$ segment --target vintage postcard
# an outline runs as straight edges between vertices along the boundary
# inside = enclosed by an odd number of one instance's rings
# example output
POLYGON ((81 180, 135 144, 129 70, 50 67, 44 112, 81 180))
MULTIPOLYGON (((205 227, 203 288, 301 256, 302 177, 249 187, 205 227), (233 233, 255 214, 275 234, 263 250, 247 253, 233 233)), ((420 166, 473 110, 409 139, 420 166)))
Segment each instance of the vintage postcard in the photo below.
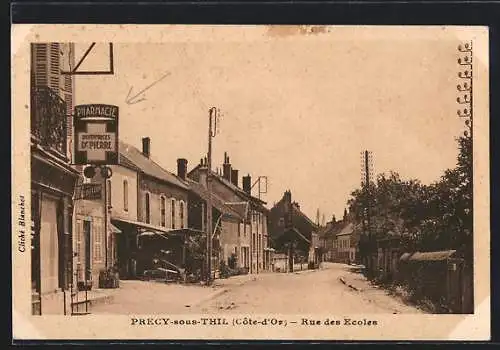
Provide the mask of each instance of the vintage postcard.
POLYGON ((13 339, 254 340, 486 340, 490 339, 489 100, 488 28, 443 26, 342 26, 60 25, 12 25, 12 237, 13 339))

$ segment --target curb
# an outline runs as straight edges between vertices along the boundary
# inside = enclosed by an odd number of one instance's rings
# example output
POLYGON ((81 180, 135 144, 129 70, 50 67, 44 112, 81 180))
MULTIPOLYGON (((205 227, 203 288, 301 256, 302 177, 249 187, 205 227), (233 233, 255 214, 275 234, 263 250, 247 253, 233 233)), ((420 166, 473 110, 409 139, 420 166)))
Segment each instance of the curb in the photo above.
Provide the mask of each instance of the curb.
POLYGON ((311 273, 316 271, 319 269, 309 269, 305 270, 301 270, 292 272, 294 274, 298 274, 311 273))
POLYGON ((113 301, 115 296, 113 295, 106 295, 108 296, 104 296, 93 299, 90 300, 91 305, 97 305, 105 303, 112 302, 113 301))
POLYGON ((114 295, 104 295, 106 296, 101 296, 93 298, 89 298, 88 301, 83 300, 85 299, 79 300, 74 302, 73 305, 77 306, 80 305, 84 305, 87 301, 90 306, 93 306, 110 302, 114 299, 114 295))
POLYGON ((356 291, 360 292, 363 290, 351 284, 347 283, 344 277, 340 277, 339 279, 343 284, 348 286, 350 288, 356 291))

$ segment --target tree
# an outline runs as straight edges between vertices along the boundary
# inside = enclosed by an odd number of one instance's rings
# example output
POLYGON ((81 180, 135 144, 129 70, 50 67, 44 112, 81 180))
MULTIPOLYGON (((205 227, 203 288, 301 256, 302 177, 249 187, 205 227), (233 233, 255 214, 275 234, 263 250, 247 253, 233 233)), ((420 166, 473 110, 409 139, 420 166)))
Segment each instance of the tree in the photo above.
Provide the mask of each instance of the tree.
POLYGON ((468 261, 472 261, 473 204, 472 169, 472 139, 466 135, 457 139, 459 151, 456 168, 446 170, 440 180, 430 185, 423 185, 416 179, 402 180, 397 172, 391 172, 387 175, 383 174, 378 175, 376 181, 365 188, 352 191, 352 197, 348 202, 353 219, 358 226, 357 230, 365 231, 360 242, 360 254, 366 241, 367 231, 374 237, 381 238, 392 236, 397 236, 401 238, 401 245, 403 250, 412 251, 418 250, 427 251, 454 249, 468 261), (365 224, 368 214, 370 218, 369 227, 365 224), (369 212, 365 209, 369 202, 369 212))

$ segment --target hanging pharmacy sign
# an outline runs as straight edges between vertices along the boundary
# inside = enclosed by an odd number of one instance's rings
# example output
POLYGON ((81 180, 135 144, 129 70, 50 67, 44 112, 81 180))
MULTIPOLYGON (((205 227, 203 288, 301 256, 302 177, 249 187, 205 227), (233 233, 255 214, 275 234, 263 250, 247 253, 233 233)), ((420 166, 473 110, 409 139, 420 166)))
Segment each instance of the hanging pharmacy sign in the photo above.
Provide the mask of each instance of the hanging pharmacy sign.
POLYGON ((118 164, 118 107, 113 105, 95 104, 75 105, 74 122, 74 133, 75 137, 74 148, 74 160, 75 164, 80 165, 88 164, 95 165, 109 165, 118 164))

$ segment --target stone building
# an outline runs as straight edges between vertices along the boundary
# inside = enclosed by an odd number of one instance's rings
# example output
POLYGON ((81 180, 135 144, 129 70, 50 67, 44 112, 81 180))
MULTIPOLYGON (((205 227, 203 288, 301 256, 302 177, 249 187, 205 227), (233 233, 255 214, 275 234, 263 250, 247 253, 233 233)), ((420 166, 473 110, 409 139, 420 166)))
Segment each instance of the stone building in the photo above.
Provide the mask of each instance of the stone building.
MULTIPOLYGON (((218 254, 214 259, 214 266, 219 266, 221 261, 228 262, 234 257, 236 267, 248 269, 249 273, 258 273, 271 270, 271 251, 268 244, 267 225, 268 210, 265 206, 265 202, 253 196, 251 192, 251 179, 250 175, 242 177, 242 188, 238 182, 238 170, 232 168, 229 157, 225 153, 222 174, 212 171, 211 175, 212 181, 212 193, 221 200, 223 204, 237 214, 233 215, 225 215, 221 210, 222 215, 213 216, 214 231, 218 221, 220 226, 220 232, 214 241, 214 246, 218 254)), ((188 173, 188 179, 206 190, 208 169, 206 159, 202 159, 199 164, 188 173)))
POLYGON ((142 151, 124 142, 120 142, 120 166, 112 166, 113 174, 110 183, 111 223, 120 229, 121 233, 117 235, 116 244, 117 263, 120 273, 120 278, 138 278, 148 269, 152 268, 152 261, 156 258, 167 265, 174 264, 181 265, 183 260, 182 251, 183 233, 187 230, 188 218, 188 204, 189 188, 186 182, 159 166, 151 157, 151 139, 145 136, 142 140, 142 151))
POLYGON ((304 261, 309 260, 312 248, 316 252, 315 248, 316 242, 313 243, 313 234, 318 233, 319 227, 308 218, 300 209, 300 205, 296 202, 292 202, 292 198, 291 191, 286 190, 281 200, 276 203, 270 211, 270 221, 268 225, 272 243, 274 249, 278 252, 287 254, 289 258, 289 272, 293 271, 294 260, 304 261))
POLYGON ((68 114, 73 100, 72 91, 64 91, 65 86, 72 87, 72 79, 61 76, 60 72, 70 60, 70 44, 45 43, 31 45, 31 104, 30 108, 31 120, 31 198, 32 240, 31 273, 33 304, 33 314, 61 313, 66 312, 66 306, 62 302, 54 304, 47 300, 68 289, 71 282, 72 270, 73 203, 72 199, 78 174, 70 165, 70 153, 68 149, 68 114), (54 309, 48 305, 55 305, 54 309))

